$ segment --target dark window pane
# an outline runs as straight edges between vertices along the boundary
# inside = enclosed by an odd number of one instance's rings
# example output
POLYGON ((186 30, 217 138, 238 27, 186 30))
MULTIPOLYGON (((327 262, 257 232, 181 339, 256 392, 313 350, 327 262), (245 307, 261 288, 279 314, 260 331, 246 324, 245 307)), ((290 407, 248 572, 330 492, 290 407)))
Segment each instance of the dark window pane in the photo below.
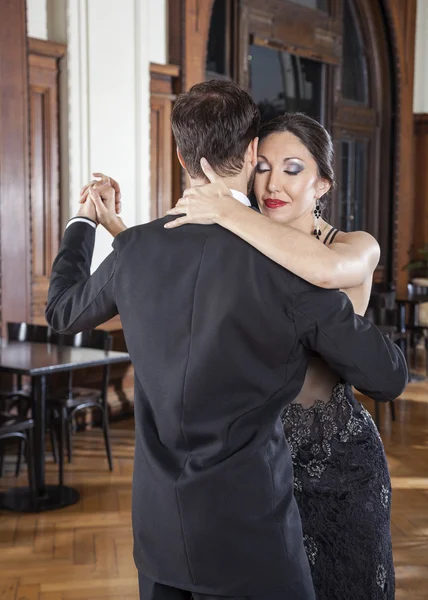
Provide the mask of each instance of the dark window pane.
POLYGON ((366 183, 368 175, 367 171, 368 163, 367 159, 368 145, 366 141, 361 141, 357 140, 355 143, 355 158, 354 189, 354 217, 353 221, 354 225, 353 229, 358 230, 365 229, 365 218, 364 211, 366 191, 366 183))
POLYGON ((252 96, 258 105, 261 112, 263 123, 285 112, 294 112, 301 111, 318 120, 322 119, 323 64, 319 62, 293 55, 287 52, 275 50, 264 46, 250 45, 250 85, 252 96))
POLYGON ((228 72, 226 61, 226 42, 227 20, 227 0, 215 0, 212 12, 208 42, 206 68, 206 80, 220 76, 226 76, 228 72))
POLYGON ((339 215, 340 229, 344 231, 350 231, 350 216, 352 213, 352 147, 351 143, 347 141, 343 141, 341 144, 341 182, 339 198, 339 215))
POLYGON ((292 2, 311 8, 321 10, 327 12, 329 8, 329 0, 291 0, 292 2))
POLYGON ((368 100, 367 79, 367 63, 361 36, 355 14, 350 4, 351 0, 344 0, 344 18, 343 36, 342 89, 342 94, 345 99, 361 103, 367 104, 368 100))
POLYGON ((367 140, 345 140, 341 142, 341 156, 340 175, 341 183, 339 193, 339 210, 340 228, 344 231, 352 231, 366 229, 365 216, 364 211, 367 186, 368 146, 367 140))

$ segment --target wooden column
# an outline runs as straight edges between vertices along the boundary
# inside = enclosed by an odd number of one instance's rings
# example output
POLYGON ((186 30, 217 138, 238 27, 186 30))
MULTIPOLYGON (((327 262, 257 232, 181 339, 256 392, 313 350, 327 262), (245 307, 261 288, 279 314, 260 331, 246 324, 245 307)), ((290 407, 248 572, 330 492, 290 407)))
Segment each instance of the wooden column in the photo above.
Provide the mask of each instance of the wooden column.
POLYGON ((415 148, 414 171, 415 197, 415 207, 414 232, 412 252, 414 258, 416 258, 417 250, 428 243, 428 114, 414 114, 414 121, 415 148))
MULTIPOLYGON (((180 66, 180 76, 177 86, 177 93, 188 91, 193 85, 206 80, 206 64, 207 46, 212 10, 215 0, 168 0, 168 12, 169 62, 180 66)), ((173 198, 179 198, 183 189, 189 185, 189 179, 181 168, 176 157, 173 161, 173 198)))
POLYGON ((59 90, 59 61, 65 54, 65 46, 61 44, 29 38, 29 90, 30 112, 30 148, 31 168, 30 189, 31 193, 32 289, 31 322, 45 324, 44 316, 52 263, 59 249, 60 205, 59 154, 59 123, 58 112, 59 90))
POLYGON ((212 9, 215 0, 169 0, 169 59, 171 63, 181 66, 181 91, 187 91, 195 84, 205 80, 207 45, 212 9))
POLYGON ((178 197, 173 198, 177 192, 174 189, 174 163, 178 160, 175 156, 175 147, 171 130, 170 117, 173 103, 176 97, 175 92, 180 69, 174 65, 162 65, 151 63, 150 68, 150 105, 151 109, 150 126, 151 207, 151 219, 162 218, 178 197))
POLYGON ((27 55, 26 28, 26 7, 25 0, 1 0, 0 5, 0 255, 1 321, 3 332, 7 321, 24 321, 30 319, 30 237, 28 128, 27 55))
POLYGON ((387 17, 389 21, 395 66, 397 105, 395 141, 396 146, 395 167, 395 195, 396 203, 394 232, 393 237, 395 241, 395 275, 397 294, 402 296, 407 294, 408 272, 402 268, 408 263, 414 228, 414 167, 413 100, 416 12, 416 0, 384 0, 387 17))

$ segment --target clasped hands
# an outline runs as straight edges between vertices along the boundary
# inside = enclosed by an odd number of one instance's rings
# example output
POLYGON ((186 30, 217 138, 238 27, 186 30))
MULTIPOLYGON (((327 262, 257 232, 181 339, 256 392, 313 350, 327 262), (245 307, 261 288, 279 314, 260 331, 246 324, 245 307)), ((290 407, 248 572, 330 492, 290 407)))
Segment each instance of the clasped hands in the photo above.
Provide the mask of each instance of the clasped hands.
MULTIPOLYGON (((187 224, 221 224, 225 214, 229 214, 241 206, 232 197, 230 190, 222 179, 214 171, 207 161, 202 157, 201 167, 206 179, 207 183, 186 189, 174 207, 167 211, 167 216, 175 216, 175 220, 168 220, 163 227, 170 229, 187 224)), ((112 178, 100 173, 93 173, 94 179, 82 188, 78 216, 86 217, 102 225, 114 236, 127 229, 119 215, 121 208, 121 193, 119 183, 112 178)))
POLYGON ((93 173, 94 179, 88 184, 83 187, 81 191, 79 210, 77 216, 89 218, 97 223, 102 225, 114 236, 127 228, 119 216, 121 209, 121 193, 119 185, 114 179, 101 173, 93 173))

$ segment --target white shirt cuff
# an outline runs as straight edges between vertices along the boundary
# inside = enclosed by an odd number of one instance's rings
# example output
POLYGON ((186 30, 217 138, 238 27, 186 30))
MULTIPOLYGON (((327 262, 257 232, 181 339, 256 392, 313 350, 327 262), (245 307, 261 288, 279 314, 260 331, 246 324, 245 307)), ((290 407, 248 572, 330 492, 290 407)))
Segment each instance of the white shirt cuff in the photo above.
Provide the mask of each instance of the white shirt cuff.
POLYGON ((91 220, 84 217, 74 217, 76 218, 72 218, 68 223, 67 222, 66 229, 72 224, 76 222, 82 222, 91 225, 95 230, 97 226, 95 222, 91 220))

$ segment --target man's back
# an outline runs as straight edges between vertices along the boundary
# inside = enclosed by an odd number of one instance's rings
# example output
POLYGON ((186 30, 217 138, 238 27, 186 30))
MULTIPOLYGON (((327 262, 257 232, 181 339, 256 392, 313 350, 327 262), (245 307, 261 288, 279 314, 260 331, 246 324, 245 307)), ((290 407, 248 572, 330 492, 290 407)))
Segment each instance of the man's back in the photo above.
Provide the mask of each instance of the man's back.
POLYGON ((174 231, 163 230, 163 220, 129 230, 116 238, 113 252, 91 276, 90 265, 96 231, 90 225, 71 221, 53 266, 46 318, 57 331, 71 333, 95 327, 119 311, 135 372, 135 406, 136 440, 133 512, 136 563, 140 571, 151 579, 175 587, 216 595, 255 595, 283 589, 285 598, 311 600, 313 592, 297 508, 293 497, 291 460, 279 418, 282 408, 295 397, 302 384, 307 363, 306 346, 316 351, 347 381, 376 399, 390 399, 400 394, 407 381, 406 362, 397 347, 365 320, 355 316, 346 295, 315 288, 274 264, 244 242, 218 227, 191 226, 174 231))
POLYGON ((139 569, 151 578, 173 586, 214 594, 257 594, 270 589, 281 589, 311 576, 303 548, 299 516, 293 497, 291 460, 279 419, 282 407, 296 396, 302 384, 307 363, 306 352, 296 341, 292 316, 285 310, 293 295, 286 291, 288 274, 245 243, 219 227, 190 227, 172 232, 163 229, 163 219, 121 234, 116 243, 121 248, 115 276, 116 299, 136 377, 136 425, 137 433, 133 504, 136 561, 139 569))

